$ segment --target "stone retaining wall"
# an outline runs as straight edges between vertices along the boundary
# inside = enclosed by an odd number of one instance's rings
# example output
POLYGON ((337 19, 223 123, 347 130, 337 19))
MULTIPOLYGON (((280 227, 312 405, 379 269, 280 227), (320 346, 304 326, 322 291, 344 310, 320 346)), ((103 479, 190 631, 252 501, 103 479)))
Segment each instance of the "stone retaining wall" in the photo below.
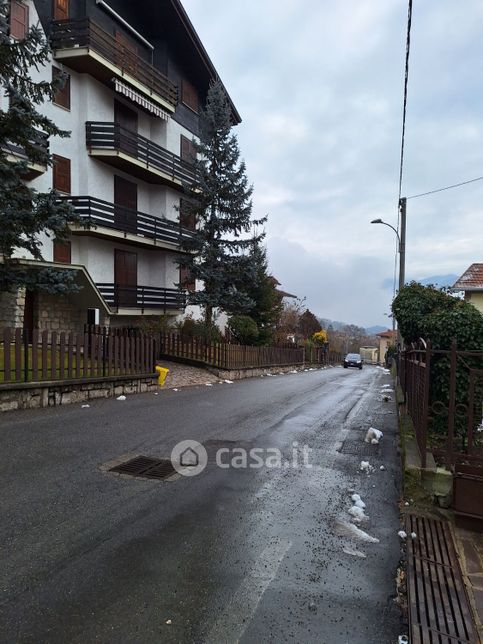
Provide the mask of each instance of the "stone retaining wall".
POLYGON ((95 399, 116 397, 120 395, 128 395, 156 391, 158 387, 155 375, 146 375, 141 377, 125 376, 113 378, 103 378, 93 379, 87 382, 82 380, 74 380, 57 382, 32 383, 5 385, 0 385, 0 412, 25 409, 30 409, 69 404, 87 402, 95 399))

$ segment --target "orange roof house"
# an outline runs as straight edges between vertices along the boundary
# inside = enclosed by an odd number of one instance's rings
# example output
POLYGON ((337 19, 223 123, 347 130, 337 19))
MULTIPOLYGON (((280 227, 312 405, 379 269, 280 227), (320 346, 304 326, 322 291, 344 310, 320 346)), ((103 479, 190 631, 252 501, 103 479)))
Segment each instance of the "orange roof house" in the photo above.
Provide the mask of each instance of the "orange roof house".
POLYGON ((455 283, 452 288, 455 290, 462 290, 465 294, 465 300, 470 302, 472 304, 483 314, 483 263, 473 263, 455 283))

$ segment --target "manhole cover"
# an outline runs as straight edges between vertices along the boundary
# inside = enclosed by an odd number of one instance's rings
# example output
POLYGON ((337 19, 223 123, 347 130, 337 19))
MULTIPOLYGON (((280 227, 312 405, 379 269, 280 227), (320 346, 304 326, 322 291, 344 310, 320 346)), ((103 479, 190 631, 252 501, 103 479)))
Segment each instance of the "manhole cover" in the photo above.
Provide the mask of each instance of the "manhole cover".
POLYGON ((345 440, 339 450, 340 453, 360 456, 363 457, 377 456, 379 453, 380 445, 378 444, 374 445, 360 440, 345 440))
POLYGON ((155 459, 143 456, 139 456, 113 467, 108 471, 136 477, 158 479, 164 479, 176 472, 170 460, 162 459, 155 459))

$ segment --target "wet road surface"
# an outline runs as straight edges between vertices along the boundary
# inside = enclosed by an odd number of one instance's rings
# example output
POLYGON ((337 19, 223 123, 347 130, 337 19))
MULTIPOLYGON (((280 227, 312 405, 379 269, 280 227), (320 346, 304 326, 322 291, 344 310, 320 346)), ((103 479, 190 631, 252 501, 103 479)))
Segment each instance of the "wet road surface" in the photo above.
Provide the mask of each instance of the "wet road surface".
MULTIPOLYGON (((400 614, 394 603, 395 574, 399 558, 398 528, 399 470, 398 466, 395 403, 381 400, 381 386, 392 382, 389 374, 370 366, 361 371, 338 368, 173 391, 91 403, 89 410, 76 406, 0 415, 2 569, 0 583, 1 642, 178 642, 241 643, 269 642, 383 644, 395 642, 400 631, 400 614), (210 462, 202 475, 161 481, 122 478, 100 470, 105 463, 127 453, 168 459, 174 444, 188 438, 207 444, 210 462), (215 464, 216 449, 241 447, 280 450, 284 460, 292 461, 294 449, 298 450, 299 467, 221 468, 215 464), (369 521, 359 527, 380 542, 373 544, 345 534, 354 491, 366 501, 369 521), (385 432, 381 445, 366 445, 362 439, 371 425, 385 432), (370 475, 359 472, 360 460, 369 460, 376 469, 370 475), (308 468, 303 465, 300 450, 305 444, 311 449, 308 468)), ((223 462, 229 462, 234 451, 224 453, 223 462)))

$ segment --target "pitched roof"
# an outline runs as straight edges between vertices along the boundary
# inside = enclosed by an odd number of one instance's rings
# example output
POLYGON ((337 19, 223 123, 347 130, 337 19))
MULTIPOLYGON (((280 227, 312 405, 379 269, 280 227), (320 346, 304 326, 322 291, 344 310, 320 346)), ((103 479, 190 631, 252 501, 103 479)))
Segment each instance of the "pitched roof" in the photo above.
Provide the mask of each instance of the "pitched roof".
POLYGON ((483 290, 483 263, 475 263, 471 265, 455 283, 452 288, 458 289, 466 291, 483 290))
POLYGON ((388 330, 377 334, 378 337, 383 338, 392 338, 396 336, 396 332, 391 330, 388 330))

